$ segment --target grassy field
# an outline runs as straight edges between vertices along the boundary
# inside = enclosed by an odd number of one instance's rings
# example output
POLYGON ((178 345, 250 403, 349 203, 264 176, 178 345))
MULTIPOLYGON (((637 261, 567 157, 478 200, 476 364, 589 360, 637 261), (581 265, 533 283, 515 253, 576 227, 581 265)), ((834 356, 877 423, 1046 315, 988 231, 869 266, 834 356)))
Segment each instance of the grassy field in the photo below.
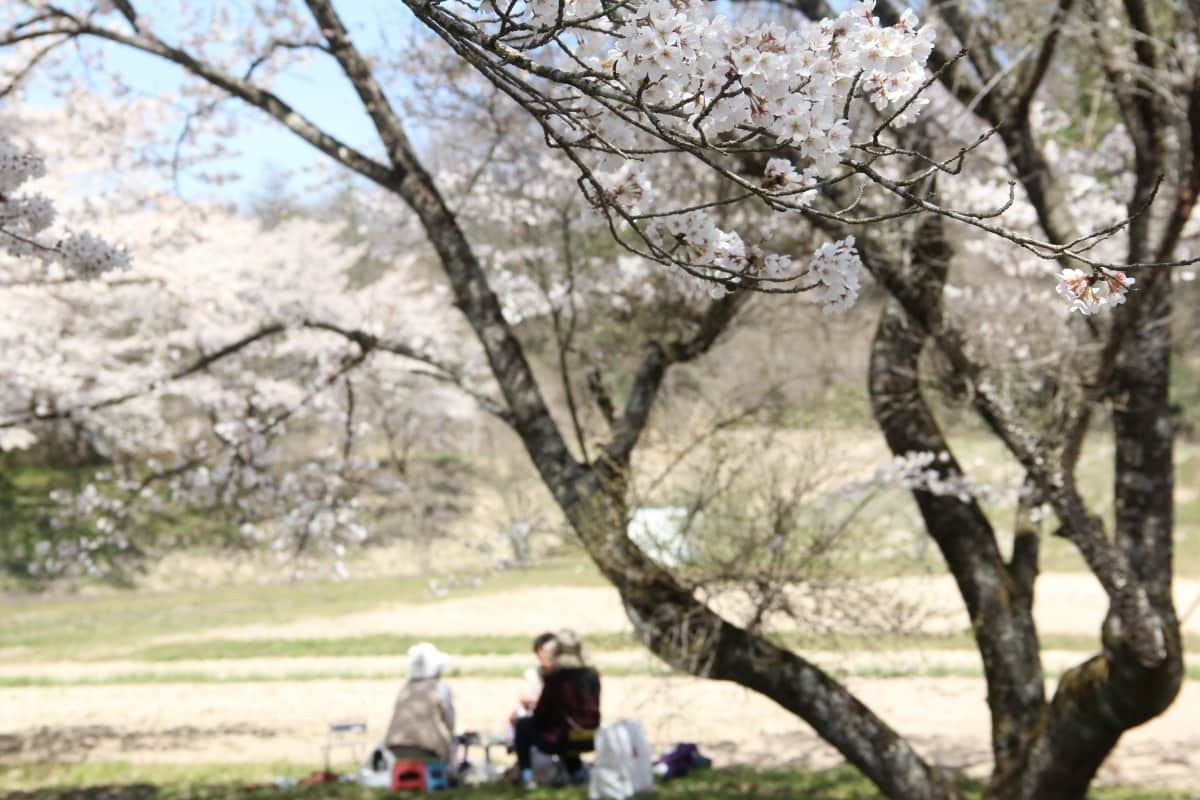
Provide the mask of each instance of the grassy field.
MULTIPOLYGON (((281 789, 260 785, 274 775, 299 777, 293 766, 279 764, 277 772, 211 765, 188 768, 147 768, 118 764, 95 764, 40 777, 40 787, 0 795, 5 800, 260 800, 308 800, 318 798, 340 798, 344 800, 374 800, 395 795, 346 783, 281 789)), ((770 770, 724 769, 695 772, 681 779, 659 785, 645 798, 693 798, 697 800, 751 800, 770 798, 797 800, 879 800, 883 796, 854 770, 843 768, 818 771, 787 769, 770 770)), ((587 795, 579 788, 542 788, 528 793, 503 784, 438 792, 435 796, 448 800, 501 800, 505 798, 532 800, 574 800, 587 795)), ((1088 795, 1091 800, 1189 800, 1184 793, 1156 792, 1124 788, 1098 788, 1088 795)), ((963 782, 962 786, 968 797, 978 797, 981 789, 977 783, 963 782)), ((0 770, 0 782, 6 776, 0 770)))
MULTIPOLYGON (((452 656, 493 655, 524 655, 529 649, 528 637, 488 634, 469 636, 427 636, 376 634, 346 637, 308 638, 207 639, 200 641, 182 641, 145 646, 134 643, 126 647, 119 640, 120 622, 115 620, 96 620, 92 635, 110 647, 106 655, 149 663, 166 663, 197 660, 216 661, 256 658, 346 657, 391 656, 405 653, 410 646, 420 641, 428 641, 452 656)), ((799 650, 849 650, 869 652, 971 650, 976 644, 968 631, 953 634, 915 633, 894 636, 854 634, 785 634, 777 637, 782 643, 799 650)), ((51 657, 77 642, 72 635, 64 638, 41 637, 36 641, 2 645, 21 648, 20 660, 44 656, 51 657)), ((1096 638, 1090 635, 1059 633, 1046 633, 1041 636, 1044 650, 1085 651, 1096 647, 1096 638)), ((627 633, 589 634, 588 646, 598 651, 612 651, 639 647, 633 636, 627 633)), ((1200 652, 1200 637, 1188 636, 1184 645, 1188 651, 1200 652)), ((72 661, 100 657, 94 651, 76 652, 72 654, 72 661)), ((65 607, 60 614, 69 618, 71 611, 65 607)), ((5 641, 7 632, 0 632, 0 643, 5 641)), ((476 591, 486 594, 489 584, 476 591)))
MULTIPOLYGON (((378 634, 352 637, 312 639, 211 639, 200 642, 181 642, 135 648, 127 655, 137 660, 147 662, 168 662, 200 659, 215 660, 269 657, 383 656, 401 654, 418 641, 429 641, 448 654, 459 656, 482 655, 524 655, 529 649, 528 637, 496 635, 422 637, 378 634)), ((849 650, 871 652, 962 650, 975 648, 974 639, 968 631, 950 634, 916 633, 895 636, 856 634, 786 634, 776 637, 783 643, 798 650, 849 650)), ((1044 650, 1086 651, 1096 646, 1096 636, 1061 633, 1047 633, 1040 636, 1044 650)), ((588 645, 599 652, 640 647, 630 633, 589 634, 588 645)), ((1184 644, 1187 651, 1200 652, 1200 636, 1187 636, 1184 644)))
MULTIPOLYGON (((163 592, 109 591, 86 596, 0 596, 4 624, 0 626, 0 649, 21 648, 25 658, 31 653, 77 659, 107 658, 140 650, 145 641, 159 636, 178 635, 229 625, 285 623, 308 616, 333 616, 372 609, 391 604, 432 602, 437 599, 430 593, 428 579, 413 577, 382 577, 342 581, 317 581, 288 584, 254 583, 163 592)), ((455 589, 455 597, 502 592, 521 586, 605 586, 599 574, 579 559, 550 562, 527 570, 502 573, 488 578, 478 586, 455 589)))

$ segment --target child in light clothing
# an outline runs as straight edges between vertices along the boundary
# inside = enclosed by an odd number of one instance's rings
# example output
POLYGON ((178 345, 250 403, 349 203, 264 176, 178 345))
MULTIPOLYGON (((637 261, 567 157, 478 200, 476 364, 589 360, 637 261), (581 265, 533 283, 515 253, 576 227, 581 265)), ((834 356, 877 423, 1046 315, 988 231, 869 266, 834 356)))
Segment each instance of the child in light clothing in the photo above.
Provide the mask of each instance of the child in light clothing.
POLYGON ((551 633, 543 633, 534 639, 532 648, 539 665, 527 669, 523 675, 524 684, 518 695, 518 707, 510 716, 506 730, 505 741, 510 752, 514 745, 514 727, 517 719, 530 715, 537 703, 542 691, 544 674, 552 666, 551 649, 556 637, 551 633))

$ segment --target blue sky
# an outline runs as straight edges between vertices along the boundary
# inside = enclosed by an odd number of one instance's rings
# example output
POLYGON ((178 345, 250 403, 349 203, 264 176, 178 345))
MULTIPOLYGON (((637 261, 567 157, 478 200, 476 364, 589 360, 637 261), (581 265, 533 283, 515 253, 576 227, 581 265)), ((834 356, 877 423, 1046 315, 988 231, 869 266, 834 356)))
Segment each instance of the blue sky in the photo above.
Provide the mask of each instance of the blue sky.
MULTIPOLYGON (((241 175, 241 180, 216 188, 185 174, 180 176, 180 193, 189 198, 214 197, 244 203, 262 192, 273 174, 282 174, 328 158, 259 112, 242 105, 238 112, 246 122, 233 146, 241 155, 221 161, 220 170, 241 175)), ((315 121, 323 129, 354 146, 370 151, 377 149, 375 135, 357 97, 331 58, 323 57, 280 77, 273 88, 284 100, 315 121)), ((166 61, 124 47, 104 45, 108 52, 108 61, 137 92, 152 95, 179 87, 183 71, 166 61)), ((336 7, 368 52, 381 43, 380 31, 389 26, 395 33, 409 18, 401 3, 382 0, 340 0, 336 7)), ((165 4, 155 8, 156 32, 171 42, 171 19, 165 4)), ((229 4, 228 0, 200 0, 213 8, 229 4)))

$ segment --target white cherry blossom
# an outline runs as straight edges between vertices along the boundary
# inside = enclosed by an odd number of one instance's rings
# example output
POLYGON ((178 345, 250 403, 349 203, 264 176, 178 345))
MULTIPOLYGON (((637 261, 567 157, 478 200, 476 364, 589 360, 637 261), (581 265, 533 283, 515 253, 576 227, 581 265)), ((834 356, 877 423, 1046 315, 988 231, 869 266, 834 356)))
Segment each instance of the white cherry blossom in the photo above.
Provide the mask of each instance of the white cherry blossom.
POLYGON ((1094 314, 1105 308, 1113 308, 1125 302, 1128 289, 1137 281, 1133 278, 1120 271, 1106 269, 1091 273, 1077 269, 1067 268, 1059 274, 1055 292, 1067 302, 1070 311, 1078 311, 1085 316, 1094 314))
POLYGON ((45 177, 47 172, 44 156, 33 150, 22 148, 0 135, 0 248, 10 256, 21 258, 36 258, 48 263, 59 262, 69 274, 85 279, 96 277, 107 272, 127 268, 130 262, 127 252, 88 232, 71 232, 56 241, 45 233, 55 220, 56 212, 52 201, 44 195, 17 194, 28 182, 45 177))

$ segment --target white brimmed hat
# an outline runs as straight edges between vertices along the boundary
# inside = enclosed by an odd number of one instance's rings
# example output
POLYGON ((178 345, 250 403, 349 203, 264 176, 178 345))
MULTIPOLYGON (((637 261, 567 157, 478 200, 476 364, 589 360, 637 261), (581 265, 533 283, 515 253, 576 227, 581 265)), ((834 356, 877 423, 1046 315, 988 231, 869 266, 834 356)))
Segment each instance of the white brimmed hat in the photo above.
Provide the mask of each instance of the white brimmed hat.
POLYGON ((415 680, 434 678, 438 677, 449 664, 450 658, 430 642, 421 642, 409 648, 408 655, 410 661, 409 678, 415 680))

